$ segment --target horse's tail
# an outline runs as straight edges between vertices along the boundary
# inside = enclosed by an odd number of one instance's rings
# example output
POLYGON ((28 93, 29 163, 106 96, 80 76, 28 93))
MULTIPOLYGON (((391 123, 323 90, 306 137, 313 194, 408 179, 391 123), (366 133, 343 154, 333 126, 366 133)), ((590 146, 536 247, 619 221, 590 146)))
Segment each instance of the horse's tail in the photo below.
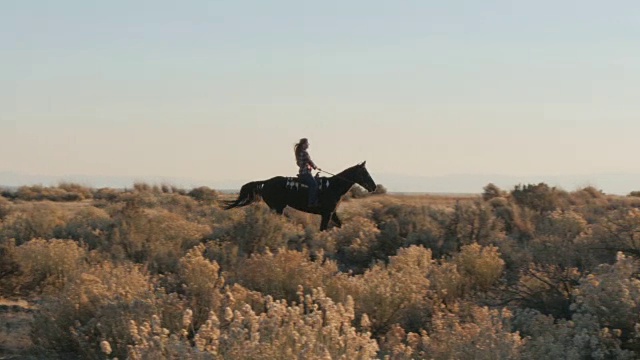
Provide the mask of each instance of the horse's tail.
POLYGON ((237 207, 245 206, 260 200, 261 196, 261 191, 265 181, 254 181, 246 184, 242 186, 239 194, 236 200, 228 200, 224 201, 225 206, 224 207, 225 210, 237 207))

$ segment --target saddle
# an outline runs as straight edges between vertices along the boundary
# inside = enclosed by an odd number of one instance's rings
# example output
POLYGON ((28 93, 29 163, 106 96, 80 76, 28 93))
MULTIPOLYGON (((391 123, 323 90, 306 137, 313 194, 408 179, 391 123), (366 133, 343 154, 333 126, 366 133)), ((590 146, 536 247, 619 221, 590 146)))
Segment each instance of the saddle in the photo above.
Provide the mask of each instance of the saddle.
MULTIPOLYGON (((306 184, 300 180, 298 174, 294 177, 286 177, 286 188, 309 188, 306 184)), ((320 177, 318 172, 314 177, 315 180, 318 185, 318 190, 329 188, 330 182, 326 177, 320 177)))

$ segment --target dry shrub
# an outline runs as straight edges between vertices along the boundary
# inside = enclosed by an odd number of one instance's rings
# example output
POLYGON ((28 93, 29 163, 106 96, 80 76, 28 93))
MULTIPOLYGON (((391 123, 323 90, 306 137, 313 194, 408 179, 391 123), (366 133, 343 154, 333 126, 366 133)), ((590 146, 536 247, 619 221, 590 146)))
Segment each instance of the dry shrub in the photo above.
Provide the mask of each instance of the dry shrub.
POLYGON ((315 261, 310 260, 309 251, 300 251, 281 249, 275 253, 267 252, 263 254, 254 254, 239 264, 235 272, 231 276, 231 280, 236 281, 246 287, 277 299, 284 299, 291 302, 299 299, 298 287, 301 286, 307 289, 322 287, 329 283, 333 276, 337 275, 338 271, 336 263, 331 261, 322 261, 321 257, 315 261))
POLYGON ((183 217, 188 220, 194 221, 199 217, 206 216, 199 211, 204 207, 210 207, 210 205, 200 204, 197 200, 185 195, 177 193, 165 193, 163 192, 152 196, 156 199, 156 206, 183 217))
POLYGON ((289 222, 285 217, 274 213, 267 207, 262 205, 247 206, 244 211, 237 211, 241 215, 217 227, 211 237, 219 241, 230 241, 237 244, 241 253, 248 255, 261 252, 267 249, 274 251, 279 248, 283 247, 296 246, 301 243, 305 236, 304 229, 289 222))
POLYGON ((16 248, 14 239, 0 241, 0 265, 0 294, 9 294, 13 293, 15 289, 21 285, 19 276, 20 272, 20 266, 16 257, 16 248))
POLYGON ((341 227, 318 233, 314 236, 310 247, 314 252, 321 248, 326 255, 336 259, 344 271, 352 270, 355 273, 362 273, 373 261, 374 254, 377 244, 377 236, 381 233, 371 220, 361 217, 355 217, 341 227))
POLYGON ((79 201, 92 198, 92 190, 88 187, 76 183, 66 182, 60 182, 57 187, 63 190, 67 193, 67 199, 70 201, 79 201))
POLYGON ((426 276, 431 265, 431 252, 421 247, 412 246, 408 248, 400 249, 397 256, 390 257, 388 265, 378 263, 361 275, 350 277, 333 277, 332 291, 327 290, 329 295, 337 301, 344 301, 346 295, 352 296, 355 302, 357 319, 366 314, 373 334, 381 334, 386 332, 392 324, 398 323, 407 328, 419 328, 428 318, 432 306, 429 297, 430 282, 426 276))
POLYGON ((152 318, 151 322, 138 322, 132 330, 137 343, 130 348, 129 357, 135 359, 177 358, 184 359, 266 359, 371 359, 375 357, 378 350, 377 342, 370 338, 369 334, 358 332, 352 325, 354 318, 353 300, 348 301, 344 304, 336 303, 326 296, 321 289, 315 289, 311 294, 300 298, 300 304, 292 304, 267 297, 265 304, 266 312, 256 313, 249 305, 245 305, 234 311, 230 308, 226 308, 222 317, 211 312, 208 319, 196 332, 192 344, 187 338, 191 315, 189 309, 184 312, 184 330, 174 335, 160 327, 158 318, 152 318))
POLYGON ((67 215, 56 204, 49 202, 33 203, 25 204, 8 215, 4 221, 0 230, 0 239, 15 239, 17 246, 35 238, 41 238, 48 239, 54 237, 54 231, 56 227, 64 225, 67 219, 67 215))
POLYGON ((218 198, 218 193, 214 190, 206 186, 203 186, 192 189, 186 194, 199 202, 210 205, 214 204, 218 198))
POLYGON ((206 247, 205 255, 207 259, 217 262, 222 269, 225 270, 234 271, 246 257, 245 255, 240 253, 239 246, 229 241, 207 241, 205 245, 206 247))
POLYGON ((432 266, 426 277, 430 280, 430 289, 433 298, 441 301, 445 304, 453 304, 457 300, 463 297, 467 293, 467 289, 465 287, 465 280, 460 273, 456 265, 450 262, 441 262, 436 266, 432 266))
POLYGON ((494 214, 495 209, 486 203, 475 200, 463 202, 458 200, 452 208, 442 209, 432 208, 425 214, 429 217, 424 220, 422 228, 408 236, 407 243, 416 244, 432 249, 435 257, 440 257, 454 254, 463 246, 476 242, 484 245, 493 244, 496 240, 504 237, 504 222, 494 214))
POLYGON ((527 268, 522 271, 517 282, 507 288, 503 294, 506 301, 523 308, 527 308, 534 309, 544 314, 551 315, 557 318, 564 318, 569 319, 573 313, 570 309, 574 297, 573 293, 578 284, 581 274, 576 268, 565 268, 555 265, 540 265, 530 264, 527 268))
POLYGON ((399 203, 391 203, 387 206, 374 208, 371 215, 372 219, 379 229, 384 230, 386 224, 394 223, 398 226, 397 235, 400 237, 405 238, 412 233, 431 226, 429 216, 433 210, 432 208, 421 206, 410 205, 399 203))
POLYGON ((540 183, 536 185, 532 184, 522 185, 522 184, 515 186, 510 195, 514 202, 519 205, 540 213, 555 210, 566 205, 568 197, 567 193, 554 187, 550 187, 544 183, 540 183))
POLYGON ((117 201, 122 193, 122 191, 120 190, 115 189, 111 188, 99 188, 101 189, 94 190, 92 195, 94 200, 109 202, 113 202, 117 201))
POLYGON ((601 217, 598 223, 592 226, 592 233, 593 247, 601 251, 607 249, 610 256, 609 262, 615 261, 615 253, 620 251, 640 257, 640 209, 634 208, 625 208, 608 212, 606 215, 601 217))
POLYGON ((158 312, 153 288, 148 275, 137 266, 128 265, 116 266, 110 263, 105 263, 92 267, 69 280, 58 295, 45 298, 34 318, 35 326, 32 333, 32 339, 39 347, 62 354, 71 353, 86 359, 104 359, 100 344, 104 341, 108 341, 112 350, 110 357, 126 358, 127 346, 134 342, 129 330, 130 320, 142 322, 158 312))
POLYGON ((387 334, 381 347, 391 360, 428 359, 519 359, 521 349, 525 343, 519 334, 511 332, 510 327, 511 313, 506 309, 489 309, 485 307, 473 306, 468 317, 454 312, 437 311, 433 316, 431 325, 428 330, 417 333, 406 333, 404 329, 395 325, 387 334))
POLYGON ((507 195, 505 191, 501 190, 499 187, 492 183, 490 183, 483 187, 483 191, 482 196, 483 201, 489 201, 496 198, 503 198, 507 195))
POLYGON ((19 265, 21 274, 20 279, 21 288, 23 291, 42 290, 51 287, 50 291, 55 291, 60 289, 64 284, 67 278, 82 269, 87 254, 85 249, 72 240, 61 240, 55 239, 51 240, 35 239, 18 246, 15 250, 15 260, 19 265))
POLYGON ((465 287, 472 290, 486 291, 501 277, 504 269, 504 262, 501 258, 498 248, 493 246, 488 246, 484 247, 476 243, 461 247, 461 251, 453 257, 453 261, 465 282, 465 287))
POLYGON ((637 277, 640 265, 637 259, 618 253, 617 261, 614 265, 602 264, 593 272, 580 280, 580 284, 575 292, 575 303, 572 309, 581 314, 589 314, 595 316, 601 327, 621 330, 621 336, 626 341, 635 343, 640 335, 640 281, 637 277))
POLYGON ((220 276, 219 272, 220 268, 216 262, 211 262, 203 257, 203 253, 206 248, 201 244, 191 249, 181 260, 178 275, 187 299, 187 305, 193 312, 193 317, 192 324, 197 327, 201 326, 207 319, 209 312, 214 311, 218 311, 222 303, 222 290, 225 280, 220 276))
POLYGON ((109 235, 109 242, 105 245, 111 247, 104 250, 113 254, 117 258, 124 258, 147 265, 150 271, 159 273, 170 272, 176 272, 179 260, 186 250, 198 244, 211 231, 208 226, 195 223, 186 220, 181 216, 162 209, 147 210, 129 204, 113 215, 115 225, 109 235))
POLYGON ((53 235, 57 238, 72 239, 87 244, 90 249, 108 248, 108 233, 113 225, 113 221, 108 213, 104 210, 92 206, 88 206, 82 208, 71 217, 65 224, 54 229, 53 235))
POLYGON ((534 360, 541 359, 566 359, 570 360, 593 359, 634 359, 637 357, 630 351, 621 349, 621 343, 616 332, 599 326, 598 321, 594 316, 575 314, 572 320, 555 320, 551 315, 544 315, 534 310, 526 309, 516 311, 513 321, 514 328, 519 331, 522 336, 526 341, 522 349, 522 358, 534 360))
POLYGON ((593 263, 593 251, 591 247, 589 234, 590 230, 586 221, 581 215, 573 211, 554 211, 539 220, 537 225, 535 237, 529 243, 529 247, 528 251, 532 254, 532 258, 535 263, 542 264, 550 264, 559 265, 563 267, 578 267, 583 268, 593 263), (557 251, 561 249, 564 251, 557 251))
POLYGON ((1 227, 2 222, 12 211, 12 202, 4 197, 0 196, 0 225, 1 227))
POLYGON ((55 201, 79 201, 92 198, 92 190, 79 184, 63 182, 56 187, 45 187, 41 185, 25 186, 18 188, 15 195, 17 199, 27 201, 40 201, 44 200, 55 201))

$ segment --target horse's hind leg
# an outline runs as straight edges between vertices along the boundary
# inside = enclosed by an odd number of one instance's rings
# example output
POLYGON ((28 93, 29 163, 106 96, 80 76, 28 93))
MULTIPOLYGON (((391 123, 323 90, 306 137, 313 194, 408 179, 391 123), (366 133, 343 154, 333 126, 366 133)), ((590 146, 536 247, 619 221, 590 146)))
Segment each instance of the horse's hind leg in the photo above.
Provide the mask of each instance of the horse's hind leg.
POLYGON ((277 204, 272 201, 266 201, 265 199, 265 203, 269 206, 269 208, 278 214, 283 215, 284 209, 286 206, 287 205, 277 204))

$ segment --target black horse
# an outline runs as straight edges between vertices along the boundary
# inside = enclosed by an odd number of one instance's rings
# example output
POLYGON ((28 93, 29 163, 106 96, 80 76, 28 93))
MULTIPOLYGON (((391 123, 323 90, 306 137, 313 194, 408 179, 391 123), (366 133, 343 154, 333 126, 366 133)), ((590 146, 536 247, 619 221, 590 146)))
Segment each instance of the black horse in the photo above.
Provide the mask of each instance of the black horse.
POLYGON ((262 198, 268 206, 279 214, 283 214, 284 208, 288 206, 304 212, 322 215, 320 230, 326 230, 331 219, 340 227, 342 223, 336 214, 336 208, 342 197, 354 184, 359 184, 371 193, 376 189, 376 185, 365 167, 366 162, 350 167, 339 173, 330 177, 317 177, 319 188, 318 200, 320 206, 309 208, 308 203, 308 186, 299 181, 297 177, 289 177, 277 176, 267 180, 250 182, 242 186, 237 200, 225 201, 225 209, 245 206, 258 201, 262 198))

